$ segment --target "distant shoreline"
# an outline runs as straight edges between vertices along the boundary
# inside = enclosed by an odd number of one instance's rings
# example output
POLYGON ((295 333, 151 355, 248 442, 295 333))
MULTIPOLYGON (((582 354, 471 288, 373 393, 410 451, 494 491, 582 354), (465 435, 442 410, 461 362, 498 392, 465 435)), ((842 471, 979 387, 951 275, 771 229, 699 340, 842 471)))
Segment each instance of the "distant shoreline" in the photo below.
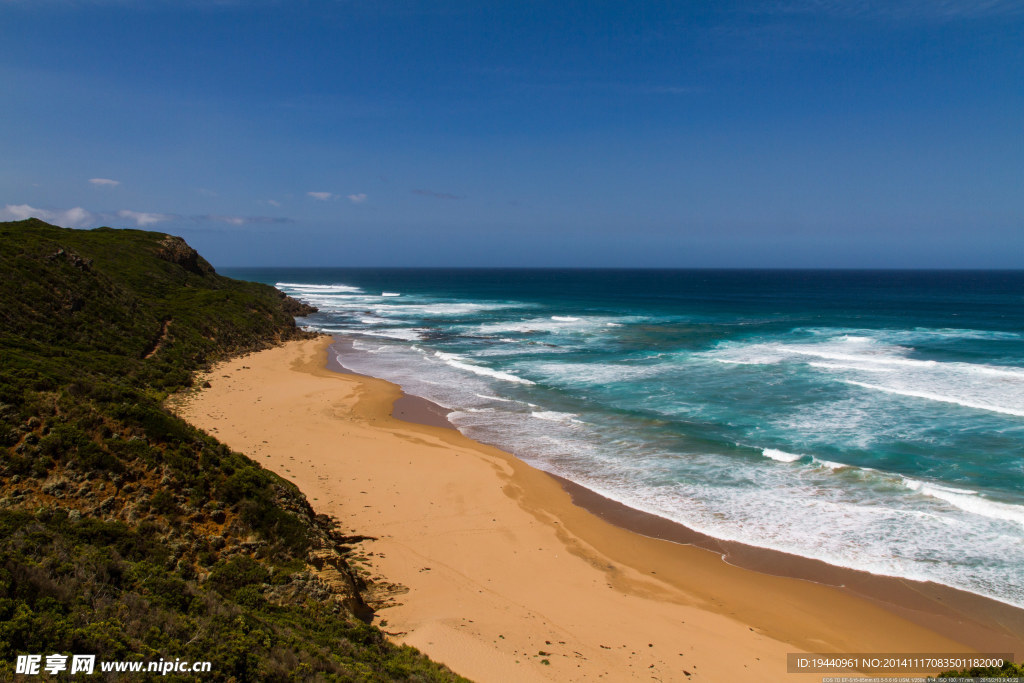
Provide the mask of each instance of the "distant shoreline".
POLYGON ((667 680, 680 680, 678 665, 714 680, 732 676, 784 679, 786 652, 949 652, 970 650, 1022 652, 1021 610, 942 587, 868 575, 808 561, 782 562, 786 555, 700 538, 685 528, 633 510, 533 468, 507 454, 439 426, 445 410, 421 399, 403 398, 399 386, 327 367, 329 339, 296 342, 231 361, 215 369, 211 388, 200 392, 185 410, 189 420, 300 486, 317 512, 334 515, 355 532, 378 539, 361 545, 372 571, 409 589, 394 596, 395 606, 378 609, 381 627, 463 674, 477 679, 578 680, 602 672, 617 680, 649 667, 667 680), (706 549, 679 544, 689 543, 728 555, 728 564, 706 549), (435 420, 429 425, 411 423, 416 418, 435 420))

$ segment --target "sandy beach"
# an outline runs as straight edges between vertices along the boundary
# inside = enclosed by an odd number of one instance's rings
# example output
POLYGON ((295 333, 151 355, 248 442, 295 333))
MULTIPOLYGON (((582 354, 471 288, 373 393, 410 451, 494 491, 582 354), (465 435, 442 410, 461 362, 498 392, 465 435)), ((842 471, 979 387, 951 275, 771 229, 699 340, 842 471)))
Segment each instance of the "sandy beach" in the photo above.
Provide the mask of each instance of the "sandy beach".
POLYGON ((397 642, 410 644, 476 681, 585 680, 779 680, 822 676, 786 674, 786 655, 795 652, 898 653, 967 652, 1023 652, 1021 611, 933 585, 877 578, 795 560, 790 568, 774 556, 715 544, 714 539, 673 538, 669 530, 563 484, 504 452, 476 442, 445 426, 443 412, 402 395, 400 388, 382 380, 327 369, 329 337, 288 344, 221 364, 205 377, 212 385, 188 397, 176 409, 186 419, 299 486, 317 512, 336 517, 346 531, 372 538, 361 543, 366 569, 383 583, 396 584, 374 621, 397 642))

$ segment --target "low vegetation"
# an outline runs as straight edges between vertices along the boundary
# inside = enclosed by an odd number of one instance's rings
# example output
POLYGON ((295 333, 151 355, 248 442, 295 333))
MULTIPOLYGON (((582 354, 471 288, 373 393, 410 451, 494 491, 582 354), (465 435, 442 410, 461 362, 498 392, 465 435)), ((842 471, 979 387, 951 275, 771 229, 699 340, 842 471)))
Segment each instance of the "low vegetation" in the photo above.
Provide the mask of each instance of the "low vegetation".
MULTIPOLYGON (((0 224, 0 270, 5 276, 0 298, 0 678, 11 678, 17 654, 96 654, 98 660, 210 660, 213 669, 202 681, 445 681, 462 679, 408 647, 394 646, 364 620, 371 612, 361 596, 365 583, 346 560, 355 538, 344 536, 330 519, 315 515, 303 495, 291 484, 175 417, 162 405, 168 394, 190 386, 194 373, 216 360, 302 336, 292 317, 313 311, 270 287, 223 278, 180 238, 137 230, 66 230, 34 220, 0 224)), ((171 673, 156 680, 195 680, 189 675, 171 673)))

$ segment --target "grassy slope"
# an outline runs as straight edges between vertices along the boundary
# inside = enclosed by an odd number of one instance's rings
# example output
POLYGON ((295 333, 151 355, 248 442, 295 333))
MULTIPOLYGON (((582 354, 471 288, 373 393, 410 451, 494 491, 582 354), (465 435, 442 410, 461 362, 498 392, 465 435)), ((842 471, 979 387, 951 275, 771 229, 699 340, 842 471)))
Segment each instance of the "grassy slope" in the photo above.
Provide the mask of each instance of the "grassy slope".
MULTIPOLYGON (((100 659, 188 659, 213 661, 213 673, 203 680, 463 680, 409 648, 390 645, 379 632, 354 616, 369 611, 359 594, 362 583, 346 562, 347 540, 324 517, 316 517, 297 488, 170 414, 161 404, 167 393, 190 385, 192 372, 215 360, 302 335, 291 316, 309 311, 270 287, 223 278, 179 239, 137 230, 66 230, 31 220, 0 224, 0 524, 0 679, 11 675, 16 654, 93 653, 100 659)), ((171 675, 161 680, 192 680, 171 675)))

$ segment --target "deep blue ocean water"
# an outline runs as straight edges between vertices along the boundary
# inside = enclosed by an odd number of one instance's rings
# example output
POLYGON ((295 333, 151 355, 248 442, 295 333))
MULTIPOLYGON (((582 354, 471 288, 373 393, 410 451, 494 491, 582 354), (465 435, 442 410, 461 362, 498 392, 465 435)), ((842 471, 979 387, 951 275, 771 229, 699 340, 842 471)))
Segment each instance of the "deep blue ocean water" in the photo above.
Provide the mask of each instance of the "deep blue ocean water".
POLYGON ((609 497, 713 535, 885 575, 931 580, 1024 607, 1024 272, 976 272, 345 269, 228 269, 224 274, 271 284, 321 309, 299 324, 352 338, 355 350, 342 363, 355 371, 385 378, 453 410, 450 419, 462 431, 609 497))

